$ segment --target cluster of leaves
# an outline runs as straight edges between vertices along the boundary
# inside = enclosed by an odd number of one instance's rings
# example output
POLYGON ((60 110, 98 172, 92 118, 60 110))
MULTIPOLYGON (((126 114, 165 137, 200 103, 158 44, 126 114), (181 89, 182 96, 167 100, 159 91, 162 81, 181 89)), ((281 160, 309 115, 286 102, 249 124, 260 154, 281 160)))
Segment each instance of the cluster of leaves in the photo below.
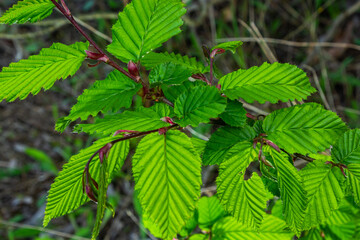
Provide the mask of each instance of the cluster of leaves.
MULTIPOLYGON (((295 234, 300 236, 303 231, 307 239, 320 239, 325 235, 329 239, 339 239, 344 235, 354 237, 359 234, 359 218, 354 219, 359 210, 360 200, 360 129, 349 130, 345 123, 334 113, 315 103, 306 103, 274 111, 262 120, 247 113, 239 99, 249 103, 302 101, 316 91, 303 71, 295 66, 281 63, 267 64, 233 72, 220 77, 216 86, 214 79, 214 61, 217 55, 228 51, 235 52, 242 42, 224 43, 205 50, 208 61, 206 65, 192 58, 174 53, 157 53, 152 51, 180 32, 181 18, 186 11, 181 0, 133 0, 119 15, 119 19, 113 27, 113 41, 106 49, 129 67, 125 70, 117 65, 103 52, 88 52, 89 42, 79 42, 68 46, 57 42, 37 55, 3 68, 0 74, 0 100, 12 101, 25 98, 31 93, 35 95, 42 89, 48 89, 58 80, 74 75, 86 58, 110 64, 116 69, 104 80, 97 81, 78 98, 69 115, 58 120, 55 129, 62 132, 73 122, 79 119, 85 121, 91 116, 99 116, 94 124, 83 123, 76 125, 75 131, 103 137, 70 159, 51 186, 45 211, 44 226, 48 225, 51 219, 67 214, 91 199, 98 202, 97 218, 93 233, 94 240, 99 233, 102 218, 106 207, 110 207, 106 200, 106 190, 115 172, 119 171, 129 152, 129 139, 143 136, 132 159, 132 167, 136 193, 142 209, 144 224, 153 234, 163 239, 172 239, 178 235, 188 237, 198 224, 205 234, 193 234, 190 239, 238 239, 245 238, 258 239, 290 239, 295 234), (199 199, 202 185, 201 174, 202 165, 219 165, 219 174, 217 178, 217 197, 199 199), (208 141, 190 137, 183 132, 184 128, 196 127, 205 123, 213 124, 216 130, 208 141), (298 157, 310 161, 300 172, 293 164, 298 157), (134 94, 141 96, 146 107, 134 107, 132 103, 134 94), (327 150, 333 145, 331 155, 327 150)), ((49 16, 55 6, 79 29, 64 1, 46 0, 24 0, 18 2, 0 18, 0 22, 10 24, 15 23, 34 22, 49 16)), ((80 31, 92 44, 87 35, 80 31)))

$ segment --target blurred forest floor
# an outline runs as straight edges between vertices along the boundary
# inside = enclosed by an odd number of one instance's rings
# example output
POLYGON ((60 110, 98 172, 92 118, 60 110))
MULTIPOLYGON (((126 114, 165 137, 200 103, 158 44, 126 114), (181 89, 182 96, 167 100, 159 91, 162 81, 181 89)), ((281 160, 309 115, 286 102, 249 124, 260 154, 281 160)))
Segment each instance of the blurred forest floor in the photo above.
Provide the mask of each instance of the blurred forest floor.
MULTIPOLYGON (((196 57, 203 60, 202 45, 212 46, 223 41, 240 40, 244 42, 243 46, 235 55, 225 54, 217 59, 217 66, 225 73, 241 68, 247 68, 267 62, 286 62, 297 65, 307 72, 312 84, 320 91, 309 98, 336 112, 352 127, 360 127, 360 0, 353 0, 186 0, 188 11, 182 33, 171 40, 158 50, 180 53, 196 57)), ((24 101, 16 101, 12 103, 0 102, 0 239, 88 239, 95 219, 95 204, 90 203, 69 215, 53 220, 45 230, 41 227, 47 192, 57 172, 68 159, 82 148, 90 145, 94 139, 84 135, 71 133, 71 128, 60 135, 54 131, 54 125, 57 118, 67 115, 77 96, 97 79, 103 79, 111 69, 104 65, 94 68, 88 68, 84 65, 76 76, 64 81, 58 81, 50 91, 29 97, 24 101)), ((38 53, 42 47, 49 47, 54 41, 69 44, 85 39, 55 10, 51 17, 37 24, 29 24, 8 26, 0 24, 0 67, 38 53)), ((100 239, 156 239, 147 234, 141 226, 133 198, 133 185, 130 168, 131 162, 127 160, 122 171, 110 186, 109 195, 117 210, 115 218, 106 217, 100 239)), ((104 47, 111 41, 111 27, 117 18, 117 13, 125 6, 126 0, 76 0, 68 1, 74 15, 80 19, 82 24, 99 44, 104 47), (96 31, 87 25, 94 27, 96 31)), ((214 189, 215 166, 204 169, 204 181, 205 193, 212 194, 214 189)), ((273 110, 274 104, 255 105, 252 110, 256 114, 273 110)), ((14 0, 2 0, 0 4, 0 14, 17 1, 14 0)), ((206 130, 197 129, 206 135, 206 130)), ((277 104, 277 108, 285 105, 277 104)))

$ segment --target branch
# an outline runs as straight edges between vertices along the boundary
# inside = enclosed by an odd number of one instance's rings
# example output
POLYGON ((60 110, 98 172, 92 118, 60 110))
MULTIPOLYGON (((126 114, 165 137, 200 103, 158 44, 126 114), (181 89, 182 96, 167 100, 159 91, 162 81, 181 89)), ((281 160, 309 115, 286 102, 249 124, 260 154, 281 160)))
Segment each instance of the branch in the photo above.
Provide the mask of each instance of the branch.
MULTIPOLYGON (((108 58, 109 59, 105 62, 131 79, 136 82, 137 82, 136 77, 130 74, 112 60, 110 58, 95 42, 95 41, 91 39, 87 33, 85 32, 74 18, 68 9, 68 8, 61 5, 55 0, 51 0, 53 3, 57 8, 71 23, 89 42, 100 54, 102 54, 108 58)), ((60 1, 64 4, 65 5, 64 1, 60 1)))

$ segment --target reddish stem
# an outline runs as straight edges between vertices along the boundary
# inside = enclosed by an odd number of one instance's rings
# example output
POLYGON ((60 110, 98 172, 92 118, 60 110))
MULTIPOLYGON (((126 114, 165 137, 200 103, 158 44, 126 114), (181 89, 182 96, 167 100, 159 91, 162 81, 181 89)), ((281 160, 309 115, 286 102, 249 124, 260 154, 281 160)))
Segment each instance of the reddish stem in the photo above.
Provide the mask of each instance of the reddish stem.
MULTIPOLYGON (((56 0, 51 0, 53 3, 59 10, 71 23, 89 42, 100 54, 103 54, 108 57, 108 55, 96 44, 94 40, 92 40, 89 36, 81 27, 76 21, 71 14, 70 11, 65 4, 64 0, 61 0, 62 4, 61 6, 56 0)), ((137 82, 137 78, 133 76, 127 72, 120 66, 113 61, 109 56, 109 61, 106 63, 108 64, 128 77, 134 81, 137 82)))

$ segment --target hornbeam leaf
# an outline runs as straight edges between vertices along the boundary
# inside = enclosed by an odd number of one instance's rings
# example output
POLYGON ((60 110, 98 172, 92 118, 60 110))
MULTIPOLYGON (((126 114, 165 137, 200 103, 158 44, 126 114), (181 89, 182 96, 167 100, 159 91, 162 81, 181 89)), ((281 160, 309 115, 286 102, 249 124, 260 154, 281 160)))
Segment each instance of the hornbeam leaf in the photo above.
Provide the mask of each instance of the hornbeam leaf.
POLYGON ((225 212, 222 207, 219 200, 216 196, 211 196, 213 197, 203 197, 199 200, 198 207, 198 213, 199 215, 198 219, 199 227, 203 230, 207 229, 207 230, 211 228, 214 223, 225 215, 225 212))
MULTIPOLYGON (((43 225, 47 226, 51 219, 64 215, 71 212, 90 200, 83 192, 82 179, 85 166, 92 155, 106 144, 120 137, 108 137, 97 141, 91 146, 83 150, 78 154, 70 158, 69 162, 64 165, 62 170, 51 186, 48 196, 43 225)), ((123 141, 115 144, 110 150, 108 158, 108 175, 112 176, 114 172, 119 171, 124 162, 129 151, 129 141, 123 141)), ((90 175, 99 183, 100 166, 100 162, 97 155, 90 164, 90 175)))
POLYGON ((266 117, 263 123, 263 129, 268 136, 268 139, 272 141, 280 147, 291 153, 300 153, 304 154, 313 153, 327 149, 347 130, 345 123, 333 112, 324 109, 321 105, 314 103, 305 103, 307 104, 298 105, 288 108, 282 109, 275 111, 266 117))
POLYGON ((143 138, 139 144, 133 159, 133 173, 135 181, 135 187, 145 216, 157 226, 162 234, 162 239, 173 239, 186 223, 193 213, 200 194, 201 180, 201 160, 195 150, 189 138, 184 133, 169 130, 164 136, 157 133, 150 134, 143 138))
POLYGON ((213 47, 212 50, 218 49, 222 49, 231 51, 234 55, 238 47, 239 48, 243 43, 240 41, 229 41, 231 42, 227 42, 221 43, 213 47))
POLYGON ((268 101, 272 103, 276 103, 280 101, 286 102, 290 100, 300 100, 305 99, 310 95, 316 91, 310 84, 305 72, 295 66, 288 64, 275 63, 271 64, 265 63, 259 67, 255 67, 245 70, 241 69, 235 72, 226 75, 220 79, 219 83, 224 94, 226 94, 230 99, 234 100, 242 97, 247 102, 252 103, 255 101, 262 103, 268 101))
POLYGON ((179 120, 175 122, 184 127, 188 125, 192 125, 193 127, 197 127, 201 123, 208 123, 210 120, 210 118, 215 118, 226 109, 226 99, 220 95, 220 92, 214 87, 205 86, 203 87, 199 86, 194 88, 188 92, 181 94, 175 102, 174 111, 179 120))
POLYGON ((196 80, 198 81, 184 81, 182 84, 178 85, 162 85, 161 88, 166 98, 172 102, 175 102, 178 97, 186 92, 190 92, 194 87, 199 86, 206 86, 206 83, 202 81, 196 80))
POLYGON ((183 23, 181 17, 185 14, 186 10, 183 8, 184 4, 179 0, 134 0, 125 7, 124 11, 119 14, 119 18, 117 22, 113 27, 113 41, 108 47, 108 51, 126 63, 130 61, 138 62, 147 54, 154 49, 160 47, 162 44, 175 35, 181 32, 180 27, 183 23))
POLYGON ((209 67, 205 67, 202 63, 197 61, 196 58, 190 58, 187 56, 183 56, 179 54, 165 52, 163 53, 156 53, 152 52, 142 58, 141 62, 147 69, 151 69, 157 66, 157 65, 169 62, 181 65, 191 70, 193 74, 200 73, 204 73, 209 72, 209 67))
POLYGON ((348 176, 347 181, 348 185, 351 189, 354 196, 355 201, 360 207, 360 129, 353 129, 355 130, 350 130, 345 133, 338 141, 334 146, 332 152, 332 158, 334 162, 344 164, 348 167, 346 172, 348 176))
POLYGON ((89 89, 84 90, 83 94, 79 96, 76 104, 72 108, 69 115, 63 118, 59 119, 56 125, 56 130, 61 132, 73 121, 79 118, 82 120, 86 120, 90 116, 96 116, 100 112, 104 113, 108 111, 116 112, 123 107, 127 108, 131 106, 133 97, 141 87, 141 84, 135 82, 118 71, 115 70, 109 74, 105 80, 96 81, 89 89))
POLYGON ((227 124, 234 127, 241 127, 245 125, 246 121, 246 111, 243 107, 242 103, 236 100, 228 100, 227 105, 225 110, 220 116, 221 119, 227 124))
POLYGON ((213 133, 210 139, 207 143, 203 156, 203 164, 205 165, 220 164, 223 160, 229 150, 235 145, 239 142, 246 141, 250 141, 256 137, 256 133, 253 128, 247 125, 243 126, 245 127, 239 128, 232 127, 226 126, 222 127, 213 133))
POLYGON ((347 166, 348 170, 349 171, 346 171, 348 177, 347 180, 348 185, 350 186, 352 190, 352 194, 354 197, 355 202, 360 206, 360 164, 356 164, 352 163, 347 166))
POLYGON ((169 62, 167 63, 161 64, 155 67, 150 73, 149 78, 150 86, 153 87, 166 84, 166 85, 175 84, 180 84, 188 79, 192 74, 191 70, 181 65, 169 62))
POLYGON ((43 19, 49 16, 52 12, 55 5, 49 0, 23 0, 19 1, 15 4, 3 14, 0 18, 0 23, 11 24, 20 23, 20 24, 28 22, 34 23, 35 22, 43 19))
POLYGON ((334 146, 331 153, 332 153, 332 158, 334 162, 339 163, 346 164, 346 165, 354 163, 355 164, 360 164, 360 129, 354 129, 346 132, 344 134, 341 138, 339 138, 337 142, 334 146))
POLYGON ((237 221, 254 228, 259 228, 265 214, 266 202, 267 201, 265 188, 260 177, 255 172, 250 179, 247 180, 243 179, 247 168, 251 162, 257 159, 257 153, 250 142, 240 142, 230 149, 224 161, 220 165, 219 175, 216 181, 217 183, 217 192, 221 203, 224 207, 226 211, 230 213, 237 221))
POLYGON ((297 170, 288 160, 288 156, 284 153, 280 153, 272 148, 268 147, 264 149, 269 153, 273 160, 274 165, 277 171, 277 180, 279 185, 280 193, 280 197, 283 202, 283 210, 284 218, 290 228, 298 235, 300 234, 302 230, 306 207, 307 200, 306 197, 306 192, 304 189, 303 181, 297 170))
POLYGON ((263 224, 261 225, 260 229, 256 230, 246 226, 246 225, 237 222, 234 218, 230 217, 226 217, 222 219, 215 224, 212 229, 213 236, 212 240, 237 240, 241 239, 252 240, 290 240, 293 238, 294 234, 287 229, 286 223, 282 220, 273 216, 269 215, 264 216, 263 224))
POLYGON ((34 96, 43 88, 47 90, 52 87, 56 80, 64 79, 75 74, 80 67, 86 56, 85 52, 90 44, 79 42, 69 46, 59 43, 55 43, 49 48, 42 49, 39 55, 31 56, 25 60, 21 60, 16 63, 11 63, 8 67, 4 67, 0 75, 0 101, 5 99, 10 102, 18 98, 22 100, 26 98, 31 92, 34 96))
POLYGON ((344 195, 340 184, 337 178, 340 177, 344 178, 338 168, 334 168, 329 164, 324 164, 327 162, 324 160, 316 160, 306 165, 307 166, 300 171, 300 174, 304 181, 304 186, 306 193, 307 191, 308 204, 305 217, 303 231, 319 225, 326 221, 333 211, 339 208, 340 201, 343 199, 344 195))
POLYGON ((164 127, 170 126, 170 124, 160 120, 164 117, 168 117, 171 112, 169 106, 162 104, 157 104, 150 108, 141 107, 135 111, 125 111, 124 113, 113 115, 109 115, 103 118, 98 120, 93 124, 80 124, 76 126, 75 130, 79 132, 84 132, 89 134, 93 134, 96 132, 105 135, 113 134, 118 130, 125 130, 138 131, 140 132, 158 129, 164 127), (157 111, 160 107, 156 105, 163 105, 163 111, 159 112, 157 111))
POLYGON ((109 181, 108 167, 107 158, 104 158, 103 162, 100 166, 99 183, 98 188, 99 186, 98 200, 97 207, 97 211, 95 223, 92 234, 92 240, 96 240, 97 236, 99 235, 100 229, 105 212, 106 208, 107 200, 107 192, 109 181))

